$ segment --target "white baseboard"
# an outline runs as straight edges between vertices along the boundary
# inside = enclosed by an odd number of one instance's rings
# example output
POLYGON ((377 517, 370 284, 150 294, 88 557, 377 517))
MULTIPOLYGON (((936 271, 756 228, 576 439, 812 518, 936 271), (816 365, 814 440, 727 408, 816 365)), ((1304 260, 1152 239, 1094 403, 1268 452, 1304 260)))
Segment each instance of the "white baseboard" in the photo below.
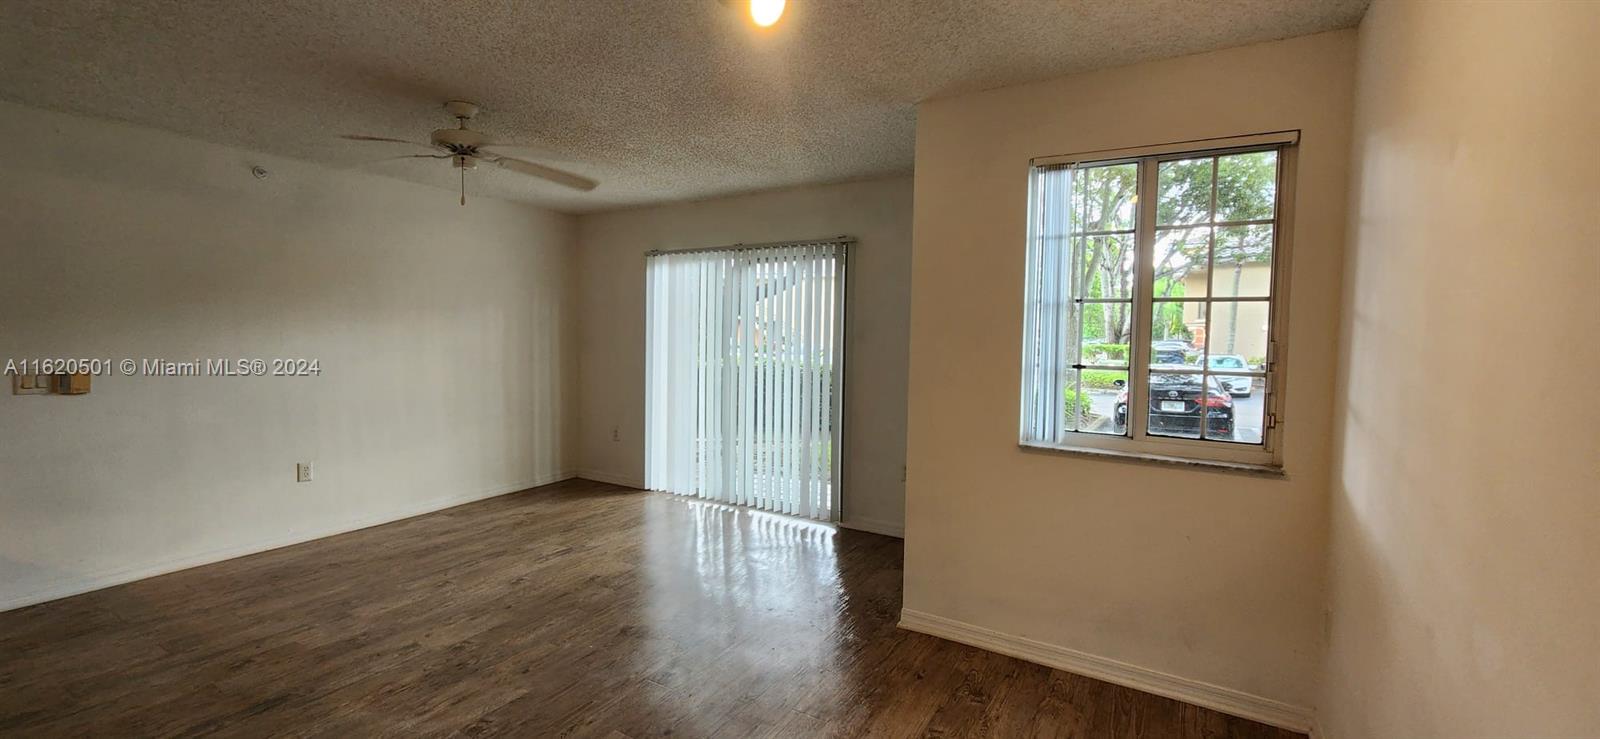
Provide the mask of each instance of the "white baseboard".
POLYGON ((904 539, 904 527, 903 523, 866 518, 852 517, 837 523, 840 527, 904 539))
POLYGON ((927 613, 906 609, 901 612, 900 627, 1142 691, 1186 702, 1239 717, 1299 732, 1308 732, 1312 725, 1312 710, 1201 681, 1176 676, 1059 646, 1007 634, 927 613))
POLYGON ((596 470, 579 470, 575 476, 583 479, 619 485, 637 489, 645 489, 643 480, 630 477, 626 475, 622 475, 596 470))
POLYGON ((473 502, 574 478, 576 473, 561 472, 527 481, 508 484, 464 496, 441 497, 374 515, 358 517, 311 528, 287 532, 271 538, 179 557, 65 578, 35 590, 0 598, 0 612, 16 609, 191 568, 276 549, 401 520, 473 502))

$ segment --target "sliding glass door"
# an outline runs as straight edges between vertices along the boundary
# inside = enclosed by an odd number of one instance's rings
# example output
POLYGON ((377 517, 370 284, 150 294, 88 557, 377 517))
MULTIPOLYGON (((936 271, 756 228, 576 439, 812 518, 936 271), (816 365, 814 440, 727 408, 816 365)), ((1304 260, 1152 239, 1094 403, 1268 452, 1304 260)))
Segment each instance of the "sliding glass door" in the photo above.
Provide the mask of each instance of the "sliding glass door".
POLYGON ((839 510, 845 266, 845 239, 777 245, 649 254, 647 268, 646 486, 652 489, 822 520, 836 520, 839 510))

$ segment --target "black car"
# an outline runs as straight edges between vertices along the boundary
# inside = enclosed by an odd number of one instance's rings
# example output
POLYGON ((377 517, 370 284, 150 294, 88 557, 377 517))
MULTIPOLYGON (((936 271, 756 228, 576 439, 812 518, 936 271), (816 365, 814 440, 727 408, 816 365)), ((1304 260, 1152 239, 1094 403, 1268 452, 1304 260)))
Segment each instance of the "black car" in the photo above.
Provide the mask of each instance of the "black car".
MULTIPOLYGON (((1234 410, 1231 396, 1213 375, 1205 377, 1206 392, 1202 392, 1202 375, 1191 366, 1176 364, 1152 364, 1149 386, 1149 431, 1154 432, 1170 432, 1198 434, 1202 418, 1206 424, 1207 437, 1230 437, 1234 427, 1234 410)), ((1128 405, 1128 393, 1125 389, 1116 399, 1114 421, 1118 432, 1126 428, 1128 405)))
POLYGON ((1151 364, 1173 364, 1180 365, 1186 363, 1188 354, 1191 350, 1187 344, 1181 341, 1171 340, 1153 341, 1151 348, 1151 364))

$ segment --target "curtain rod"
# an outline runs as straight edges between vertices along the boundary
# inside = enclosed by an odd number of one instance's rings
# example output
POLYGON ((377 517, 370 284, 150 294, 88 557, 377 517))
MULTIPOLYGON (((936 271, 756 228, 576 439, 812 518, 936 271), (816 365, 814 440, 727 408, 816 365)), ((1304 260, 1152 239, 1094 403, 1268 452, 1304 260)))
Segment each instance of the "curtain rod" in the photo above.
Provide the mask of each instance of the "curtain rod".
POLYGON ((678 254, 725 251, 739 251, 811 244, 831 243, 844 245, 857 242, 854 237, 841 235, 834 237, 815 239, 779 241, 758 243, 745 243, 741 242, 725 246, 667 250, 650 250, 645 252, 646 257, 670 254, 678 254))

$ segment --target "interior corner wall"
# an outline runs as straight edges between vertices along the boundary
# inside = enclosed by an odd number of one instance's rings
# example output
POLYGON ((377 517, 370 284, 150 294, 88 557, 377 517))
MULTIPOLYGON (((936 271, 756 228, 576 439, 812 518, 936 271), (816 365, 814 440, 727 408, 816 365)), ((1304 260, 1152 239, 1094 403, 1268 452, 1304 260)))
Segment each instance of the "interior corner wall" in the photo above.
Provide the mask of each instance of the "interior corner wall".
POLYGON ((1138 668, 1134 672, 1211 695, 1222 693, 1298 724, 1308 723, 1321 647, 1328 459, 1344 230, 1355 35, 1340 31, 1095 72, 927 102, 919 107, 916 158, 905 602, 907 613, 1037 649, 1138 668), (1285 130, 1301 129, 1296 191, 1284 445, 1287 480, 1024 451, 1017 445, 1028 164, 1031 157, 1285 130))
POLYGON ((1576 2, 1418 3, 1378 0, 1360 26, 1352 199, 1331 506, 1331 636, 1318 713, 1324 736, 1336 739, 1395 737, 1580 737, 1600 733, 1600 419, 1595 369, 1600 366, 1600 159, 1593 150, 1600 123, 1600 4, 1576 2))
POLYGON ((857 238, 849 257, 847 326, 843 514, 845 525, 898 536, 903 529, 906 398, 912 186, 908 177, 792 189, 580 216, 579 255, 582 309, 580 431, 581 473, 586 477, 633 486, 644 485, 645 251, 707 247, 738 243, 757 243, 848 235, 857 238))
POLYGON ((319 360, 319 377, 127 376, 115 368, 82 396, 12 395, 8 377, 0 394, 0 610, 382 522, 557 480, 572 470, 576 351, 573 217, 501 201, 477 198, 462 208, 453 192, 220 146, 132 126, 0 102, 0 359, 96 358, 174 361, 301 358, 319 360), (296 484, 296 462, 314 463, 314 481, 296 484), (264 165, 269 177, 254 179, 251 165, 264 165))

